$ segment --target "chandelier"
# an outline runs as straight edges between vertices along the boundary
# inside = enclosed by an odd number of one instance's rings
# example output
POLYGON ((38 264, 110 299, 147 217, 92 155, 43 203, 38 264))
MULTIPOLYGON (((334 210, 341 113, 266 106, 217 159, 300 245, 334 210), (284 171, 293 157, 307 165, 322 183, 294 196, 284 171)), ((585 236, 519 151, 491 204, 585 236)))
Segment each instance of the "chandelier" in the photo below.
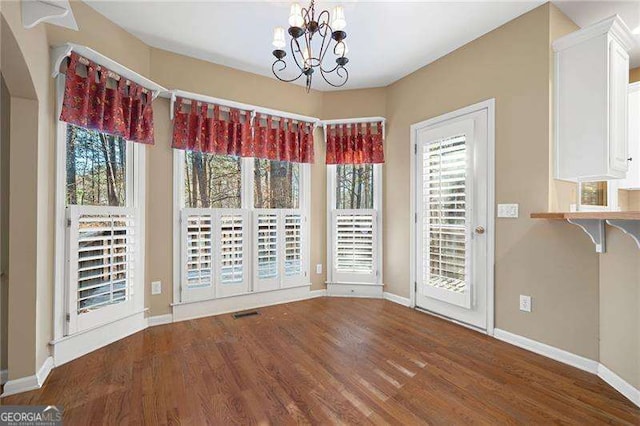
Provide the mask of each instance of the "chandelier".
POLYGON ((348 72, 345 66, 349 61, 346 56, 348 49, 345 39, 347 35, 344 29, 346 25, 343 6, 336 6, 333 10, 332 17, 326 9, 316 15, 315 2, 311 0, 309 8, 302 8, 297 2, 292 5, 290 11, 288 32, 291 37, 289 47, 293 63, 297 68, 298 75, 292 78, 285 77, 287 65, 285 58, 288 53, 284 50, 287 44, 285 37, 285 31, 283 27, 276 27, 274 30, 273 45, 276 49, 272 52, 276 59, 272 65, 273 74, 280 80, 286 82, 293 82, 302 77, 306 79, 306 89, 309 93, 314 72, 318 71, 324 80, 333 87, 341 87, 348 81, 348 72), (335 57, 335 64, 325 65, 325 56, 330 49, 333 53, 327 59, 335 57))

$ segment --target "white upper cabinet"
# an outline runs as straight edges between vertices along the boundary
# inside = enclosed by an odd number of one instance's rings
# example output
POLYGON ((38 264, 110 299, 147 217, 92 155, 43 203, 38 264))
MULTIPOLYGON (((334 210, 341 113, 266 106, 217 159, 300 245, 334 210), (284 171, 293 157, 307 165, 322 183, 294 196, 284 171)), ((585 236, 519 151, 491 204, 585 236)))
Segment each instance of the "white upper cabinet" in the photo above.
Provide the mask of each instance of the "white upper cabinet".
POLYGON ((625 178, 628 170, 628 113, 629 51, 635 42, 630 31, 617 15, 556 40, 553 44, 555 55, 555 118, 554 122, 555 144, 555 178, 570 181, 596 181, 625 178))
POLYGON ((629 189, 640 190, 640 82, 636 82, 629 85, 628 115, 629 119, 628 134, 629 159, 629 170, 627 174, 627 178, 621 181, 619 189, 629 189))

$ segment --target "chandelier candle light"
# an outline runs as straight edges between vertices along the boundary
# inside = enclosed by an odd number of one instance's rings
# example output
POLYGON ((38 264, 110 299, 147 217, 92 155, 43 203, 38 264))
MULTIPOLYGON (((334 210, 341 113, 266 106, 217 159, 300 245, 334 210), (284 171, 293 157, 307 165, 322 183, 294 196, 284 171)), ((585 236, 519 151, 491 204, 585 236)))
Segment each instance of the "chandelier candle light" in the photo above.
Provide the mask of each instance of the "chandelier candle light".
POLYGON ((349 61, 346 56, 348 49, 345 39, 347 35, 344 29, 346 25, 343 6, 336 6, 331 16, 325 9, 316 16, 314 0, 312 0, 308 8, 303 8, 297 3, 292 4, 290 11, 288 32, 291 37, 289 44, 289 48, 293 61, 299 70, 299 74, 295 77, 290 79, 280 75, 287 69, 287 64, 284 59, 287 55, 285 48, 287 44, 285 37, 285 29, 279 26, 274 29, 273 45, 275 49, 272 53, 276 59, 272 65, 272 70, 275 76, 281 81, 290 82, 297 80, 304 75, 306 79, 306 89, 309 93, 314 72, 318 70, 325 81, 333 87, 341 87, 348 81, 348 72, 345 66, 349 61), (326 53, 331 49, 335 57, 336 66, 322 66, 326 53), (314 36, 316 41, 314 46, 314 36))

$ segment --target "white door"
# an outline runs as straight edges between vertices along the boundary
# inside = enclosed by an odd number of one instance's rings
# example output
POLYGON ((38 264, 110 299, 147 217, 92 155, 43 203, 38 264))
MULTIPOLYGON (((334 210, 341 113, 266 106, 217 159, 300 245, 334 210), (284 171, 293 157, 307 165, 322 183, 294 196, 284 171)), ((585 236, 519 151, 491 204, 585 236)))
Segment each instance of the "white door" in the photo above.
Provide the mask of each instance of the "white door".
POLYGON ((488 108, 483 108, 468 113, 441 120, 436 119, 414 126, 415 137, 416 215, 416 272, 416 306, 423 309, 473 326, 483 330, 487 330, 487 295, 491 264, 488 260, 489 237, 494 234, 488 230, 488 183, 489 179, 488 132, 488 108))

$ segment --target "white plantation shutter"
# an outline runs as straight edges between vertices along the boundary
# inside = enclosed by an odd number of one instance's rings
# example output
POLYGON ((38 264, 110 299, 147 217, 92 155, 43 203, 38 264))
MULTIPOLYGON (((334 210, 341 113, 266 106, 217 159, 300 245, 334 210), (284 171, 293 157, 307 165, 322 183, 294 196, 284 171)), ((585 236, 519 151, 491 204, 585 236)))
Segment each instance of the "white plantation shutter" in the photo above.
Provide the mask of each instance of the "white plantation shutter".
POLYGON ((248 214, 246 210, 235 209, 231 210, 217 210, 218 229, 216 251, 219 258, 219 280, 216 284, 216 297, 221 297, 245 293, 249 290, 248 275, 248 264, 249 254, 248 245, 249 241, 248 228, 248 214))
POLYGON ((423 227, 424 231, 422 255, 423 273, 423 283, 427 284, 427 292, 437 293, 438 298, 463 306, 470 306, 470 293, 468 284, 470 259, 468 244, 469 215, 467 207, 469 203, 467 179, 468 154, 465 134, 434 141, 424 146, 422 153, 423 182, 422 195, 423 227))
POLYGON ((256 290, 261 291, 279 288, 279 262, 280 256, 279 251, 280 247, 279 240, 280 233, 279 228, 278 212, 273 210, 262 209, 254 211, 254 230, 255 262, 254 260, 256 290))
POLYGON ((375 210, 367 209, 359 209, 355 210, 334 210, 332 220, 333 281, 345 283, 375 283, 377 279, 377 214, 375 210))
POLYGON ((285 238, 285 275, 288 276, 298 275, 302 272, 301 241, 301 226, 302 217, 298 214, 288 214, 284 216, 285 238))
POLYGON ((214 293, 213 283, 214 265, 213 253, 214 247, 213 229, 215 225, 213 212, 207 209, 183 209, 181 221, 182 229, 182 280, 181 287, 182 301, 187 301, 213 297, 214 293))
POLYGON ((132 309, 131 297, 136 277, 136 269, 135 256, 138 244, 136 230, 137 213, 135 209, 120 207, 72 206, 67 208, 68 228, 68 271, 69 291, 68 310, 69 314, 68 333, 84 330, 108 321, 115 315, 124 315, 132 309))
POLYGON ((304 284, 309 284, 306 278, 307 272, 306 260, 303 254, 305 251, 305 240, 303 231, 305 224, 305 218, 301 210, 284 210, 280 212, 280 220, 282 224, 283 234, 283 266, 282 285, 285 287, 304 284))

